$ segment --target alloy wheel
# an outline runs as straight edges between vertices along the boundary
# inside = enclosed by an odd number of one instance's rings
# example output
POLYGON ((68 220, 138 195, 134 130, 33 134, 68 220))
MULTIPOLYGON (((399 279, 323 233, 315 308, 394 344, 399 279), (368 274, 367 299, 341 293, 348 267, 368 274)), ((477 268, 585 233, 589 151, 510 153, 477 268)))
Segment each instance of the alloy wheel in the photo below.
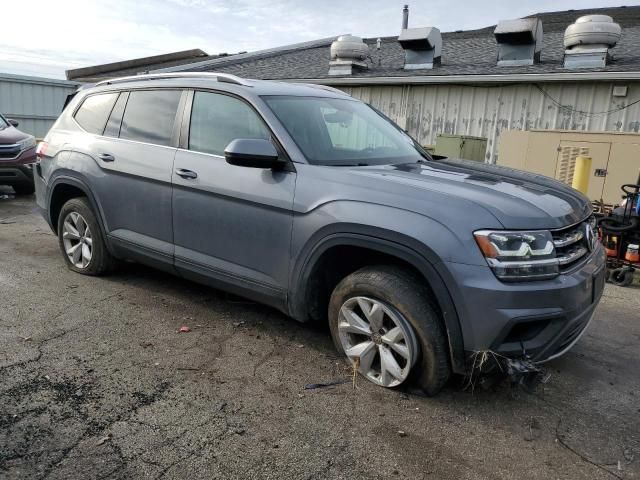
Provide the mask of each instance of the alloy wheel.
POLYGON ((90 229, 85 219, 77 212, 70 212, 66 217, 63 223, 63 246, 69 260, 76 268, 83 269, 87 267, 91 260, 93 251, 92 234, 90 229))
POLYGON ((338 333, 343 350, 352 363, 358 366, 359 372, 366 378, 372 382, 385 387, 393 387, 399 385, 406 380, 418 356, 418 343, 412 328, 406 319, 392 307, 378 300, 362 296, 348 298, 341 307, 338 320, 338 333))

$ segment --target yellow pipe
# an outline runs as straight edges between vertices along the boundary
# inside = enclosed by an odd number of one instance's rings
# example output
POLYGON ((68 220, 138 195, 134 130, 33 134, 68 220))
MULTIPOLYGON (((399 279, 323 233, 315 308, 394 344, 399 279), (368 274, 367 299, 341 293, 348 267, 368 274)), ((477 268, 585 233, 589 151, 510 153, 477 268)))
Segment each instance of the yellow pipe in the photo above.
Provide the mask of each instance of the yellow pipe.
POLYGON ((572 181, 572 187, 577 190, 586 195, 588 189, 592 162, 592 158, 588 156, 577 156, 575 166, 574 173, 572 181))

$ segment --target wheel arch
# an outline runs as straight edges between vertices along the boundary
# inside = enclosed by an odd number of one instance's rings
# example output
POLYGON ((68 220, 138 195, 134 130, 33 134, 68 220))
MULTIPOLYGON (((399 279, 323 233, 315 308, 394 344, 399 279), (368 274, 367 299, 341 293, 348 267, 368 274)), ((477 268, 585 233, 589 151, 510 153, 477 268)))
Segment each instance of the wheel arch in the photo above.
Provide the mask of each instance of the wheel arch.
POLYGON ((360 228, 355 228, 356 232, 335 231, 327 234, 316 240, 311 240, 300 261, 293 267, 288 300, 290 314, 299 321, 307 321, 312 318, 309 305, 310 292, 313 288, 314 275, 327 253, 337 248, 353 248, 362 249, 372 252, 374 259, 391 259, 401 265, 407 266, 418 272, 431 291, 439 309, 446 332, 452 368, 455 373, 464 373, 465 369, 463 336, 459 318, 449 290, 435 266, 440 260, 429 247, 399 233, 380 229, 369 229, 365 232, 360 228))
MULTIPOLYGON (((51 183, 49 189, 49 194, 47 200, 47 213, 49 222, 53 230, 57 235, 58 221, 58 216, 63 205, 69 200, 73 198, 86 197, 95 213, 103 238, 107 239, 107 231, 105 227, 104 215, 100 205, 88 186, 83 180, 77 177, 69 175, 58 175, 51 183)), ((106 241, 107 247, 112 254, 108 241, 106 241)))

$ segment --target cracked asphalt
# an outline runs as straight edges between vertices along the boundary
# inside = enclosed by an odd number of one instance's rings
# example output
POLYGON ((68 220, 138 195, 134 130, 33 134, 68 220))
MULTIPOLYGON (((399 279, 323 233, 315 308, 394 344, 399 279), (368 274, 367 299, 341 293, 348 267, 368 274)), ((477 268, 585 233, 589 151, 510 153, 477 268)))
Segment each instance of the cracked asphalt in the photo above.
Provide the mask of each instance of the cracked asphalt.
POLYGON ((591 327, 569 354, 547 365, 549 380, 532 395, 502 385, 493 390, 463 390, 464 379, 454 379, 438 398, 425 398, 397 390, 385 390, 362 381, 306 391, 304 384, 351 378, 335 351, 326 328, 298 324, 274 310, 131 263, 105 279, 85 277, 66 270, 56 240, 36 210, 32 197, 13 198, 8 188, 0 187, 0 479, 206 478, 211 479, 400 479, 640 479, 640 287, 620 288, 608 285, 591 327), (190 333, 177 333, 183 324, 191 328, 190 333))

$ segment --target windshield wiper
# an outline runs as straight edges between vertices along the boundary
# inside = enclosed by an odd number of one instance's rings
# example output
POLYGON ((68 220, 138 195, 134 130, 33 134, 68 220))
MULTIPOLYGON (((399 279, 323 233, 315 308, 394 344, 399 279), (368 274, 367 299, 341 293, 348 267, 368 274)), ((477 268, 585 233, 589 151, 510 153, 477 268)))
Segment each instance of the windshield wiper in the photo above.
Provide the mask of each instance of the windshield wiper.
POLYGON ((346 164, 328 164, 328 166, 345 167, 354 167, 359 166, 357 167, 369 166, 369 164, 367 163, 350 163, 346 164))

